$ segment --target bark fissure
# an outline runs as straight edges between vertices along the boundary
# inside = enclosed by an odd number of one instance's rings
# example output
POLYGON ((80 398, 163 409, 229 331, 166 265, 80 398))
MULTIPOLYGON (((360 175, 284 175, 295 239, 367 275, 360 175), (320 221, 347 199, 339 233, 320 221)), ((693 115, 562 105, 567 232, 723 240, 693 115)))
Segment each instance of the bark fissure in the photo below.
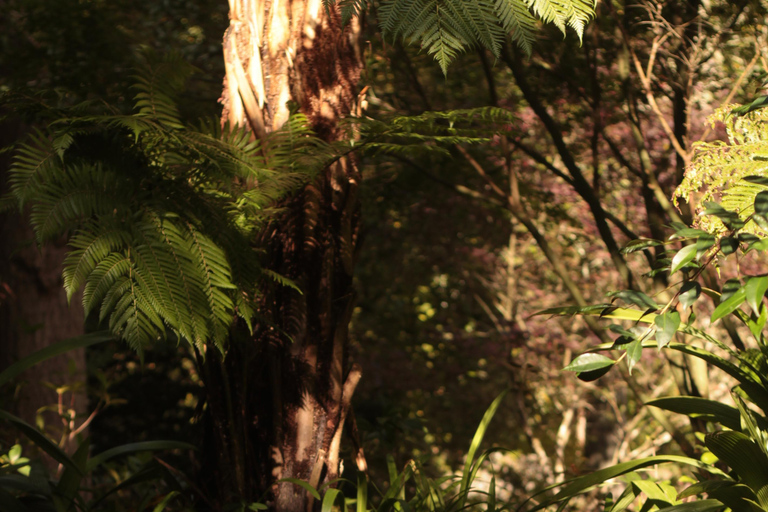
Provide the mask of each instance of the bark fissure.
MULTIPOLYGON (((271 490, 270 504, 275 510, 308 512, 319 506, 304 489, 290 482, 275 483, 278 479, 295 478, 317 486, 340 476, 340 449, 343 427, 361 371, 349 361, 348 326, 354 306, 352 281, 359 215, 358 187, 361 175, 350 157, 337 160, 295 196, 283 204, 283 214, 261 233, 256 243, 267 250, 267 267, 295 282, 303 293, 285 287, 265 286, 260 311, 267 321, 255 326, 255 333, 232 342, 225 360, 227 372, 210 373, 234 380, 246 374, 251 387, 231 389, 232 400, 241 405, 239 414, 246 433, 245 490, 235 490, 229 482, 210 482, 209 489, 228 500, 256 500, 263 491, 271 490), (237 369, 246 357, 254 362, 250 368, 237 369)), ((354 111, 361 60, 357 40, 360 28, 358 19, 343 27, 337 8, 326 10, 321 0, 230 0, 231 22, 225 37, 226 80, 222 97, 224 122, 249 126, 258 138, 282 127, 295 107, 307 117, 316 135, 327 141, 337 140, 342 134, 338 121, 354 111)), ((207 387, 209 404, 220 398, 227 387, 215 384, 207 387)), ((232 449, 235 444, 222 437, 215 445, 232 449)), ((211 433, 226 436, 228 431, 212 424, 211 433)), ((212 407, 211 424, 223 420, 212 407)))

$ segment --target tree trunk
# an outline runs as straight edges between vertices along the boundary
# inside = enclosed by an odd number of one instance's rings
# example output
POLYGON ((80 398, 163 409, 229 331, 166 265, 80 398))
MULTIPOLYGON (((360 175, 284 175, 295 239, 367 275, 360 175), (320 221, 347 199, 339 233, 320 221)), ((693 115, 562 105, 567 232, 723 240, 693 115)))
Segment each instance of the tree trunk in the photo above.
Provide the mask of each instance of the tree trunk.
MULTIPOLYGON (((361 177, 353 160, 347 157, 333 164, 285 205, 285 213, 262 234, 258 245, 267 249, 270 269, 293 280, 304 293, 280 286, 265 287, 262 312, 268 320, 259 324, 247 343, 233 339, 224 362, 207 356, 205 370, 213 451, 202 459, 216 458, 217 476, 206 484, 207 491, 217 493, 217 500, 238 498, 248 503, 269 490, 271 506, 278 511, 307 512, 318 506, 303 488, 288 482, 273 484, 278 479, 295 478, 316 486, 338 477, 341 473, 339 451, 343 425, 361 370, 349 362, 348 327, 353 307, 352 280, 359 214, 357 191, 361 177)), ((361 27, 356 19, 343 27, 336 6, 326 10, 321 0, 230 0, 230 26, 223 39, 226 68, 223 119, 233 124, 247 124, 258 138, 281 127, 290 117, 290 101, 306 115, 316 133, 327 142, 340 137, 338 121, 354 109, 356 88, 362 64, 357 43, 361 27)))
MULTIPOLYGON (((51 244, 41 249, 35 244, 35 236, 27 220, 17 213, 0 214, 0 330, 0 371, 22 358, 59 341, 83 334, 83 308, 77 299, 68 305, 62 283, 62 264, 66 251, 66 246, 51 244)), ((43 416, 48 432, 55 440, 61 437, 62 429, 77 428, 87 410, 87 397, 84 391, 85 377, 85 352, 80 348, 38 364, 22 374, 20 382, 21 386, 12 406, 13 412, 34 426, 40 408, 57 405, 59 394, 47 384, 52 384, 57 387, 68 386, 69 391, 62 394, 61 410, 45 412, 43 416), (61 414, 79 417, 67 425, 63 425, 61 414)), ((0 147, 10 145, 22 132, 22 128, 9 120, 0 129, 0 147)), ((10 152, 0 156, 0 185, 6 182, 5 176, 10 164, 10 152)), ((71 450, 77 446, 64 446, 71 450)))

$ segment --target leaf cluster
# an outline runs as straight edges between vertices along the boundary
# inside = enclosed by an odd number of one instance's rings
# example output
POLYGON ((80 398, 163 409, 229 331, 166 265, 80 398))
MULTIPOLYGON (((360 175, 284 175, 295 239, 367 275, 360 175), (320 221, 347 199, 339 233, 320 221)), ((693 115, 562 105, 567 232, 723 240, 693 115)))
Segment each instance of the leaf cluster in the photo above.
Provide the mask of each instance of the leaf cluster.
MULTIPOLYGON (((530 53, 536 36, 537 20, 553 24, 565 34, 567 26, 573 28, 581 40, 585 25, 594 15, 595 3, 589 0, 383 0, 378 10, 379 21, 384 36, 393 39, 402 38, 412 44, 417 43, 438 61, 444 73, 455 58, 469 47, 480 46, 485 47, 499 57, 508 34, 525 52, 530 53)), ((371 3, 367 0, 338 0, 343 19, 347 21, 365 11, 371 3)), ((336 4, 337 0, 323 0, 327 9, 336 4)))
MULTIPOLYGON (((64 284, 70 300, 81 288, 86 312, 95 314, 135 349, 171 334, 199 346, 211 342, 221 348, 233 319, 238 316, 250 322, 260 274, 257 251, 250 245, 252 236, 275 211, 276 202, 298 188, 336 156, 332 148, 312 135, 303 116, 296 115, 264 141, 256 141, 247 129, 220 124, 217 120, 204 120, 192 125, 183 121, 178 110, 178 96, 193 69, 178 56, 148 56, 136 72, 135 112, 126 115, 107 108, 93 114, 69 113, 50 124, 47 131, 35 133, 17 147, 9 179, 12 199, 22 208, 28 208, 39 243, 67 235, 71 249, 64 264, 64 284)), ((24 108, 11 102, 11 108, 24 108)))
MULTIPOLYGON (((696 396, 672 396, 649 401, 646 405, 705 421, 708 425, 705 432, 695 432, 705 451, 700 460, 687 457, 659 456, 625 462, 567 482, 557 493, 531 509, 538 510, 557 504, 561 510, 572 497, 621 475, 628 484, 620 497, 606 501, 605 510, 615 512, 626 510, 641 496, 645 499, 642 510, 679 511, 768 511, 768 340, 765 335, 768 308, 764 300, 768 289, 768 275, 745 276, 726 281, 719 292, 703 287, 698 281, 701 272, 718 257, 727 257, 735 252, 768 251, 768 239, 760 237, 768 225, 768 180, 764 177, 765 165, 760 156, 768 143, 765 109, 741 110, 729 126, 730 144, 701 144, 677 194, 688 199, 703 186, 705 201, 695 228, 673 223, 674 233, 667 242, 644 240, 631 244, 627 252, 654 245, 683 242, 683 248, 672 252, 663 269, 670 277, 682 275, 684 279, 671 286, 672 296, 664 305, 638 290, 626 290, 613 294, 613 303, 581 308, 555 308, 541 313, 592 315, 625 322, 608 326, 618 337, 611 343, 602 344, 575 358, 564 370, 574 371, 582 380, 596 380, 625 358, 630 370, 640 363, 643 348, 671 349, 702 360, 726 374, 736 382, 731 391, 735 406, 696 396), (732 347, 696 326, 697 314, 696 302, 705 295, 711 297, 716 306, 705 325, 710 325, 726 317, 746 327, 753 336, 749 347, 741 341, 732 347), (638 470, 660 463, 670 463, 698 468, 698 480, 680 492, 667 483, 644 478, 638 470), (608 351, 618 351, 622 354, 616 359, 603 355, 608 351), (697 342, 717 347, 718 352, 697 346, 697 342), (620 307, 615 301, 623 301, 629 307, 620 307), (680 319, 683 312, 688 312, 686 320, 680 319)), ((728 122, 727 109, 712 118, 728 122)))

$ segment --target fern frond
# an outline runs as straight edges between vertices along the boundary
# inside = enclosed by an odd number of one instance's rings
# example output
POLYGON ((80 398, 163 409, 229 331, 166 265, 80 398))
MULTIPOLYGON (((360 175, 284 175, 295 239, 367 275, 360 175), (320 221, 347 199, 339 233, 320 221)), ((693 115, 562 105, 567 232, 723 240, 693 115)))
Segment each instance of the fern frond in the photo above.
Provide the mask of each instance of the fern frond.
POLYGON ((529 7, 525 0, 496 0, 495 5, 495 11, 505 31, 510 34, 511 39, 517 43, 519 47, 529 54, 532 52, 533 44, 535 40, 536 20, 534 16, 530 13, 529 7))
MULTIPOLYGON (((697 194, 697 205, 702 205, 709 201, 719 202, 724 208, 738 213, 741 218, 745 219, 754 212, 754 201, 757 194, 766 188, 743 180, 747 176, 768 176, 768 110, 757 110, 742 117, 730 116, 734 104, 717 110, 708 120, 713 125, 718 122, 725 123, 730 144, 719 141, 694 144, 694 157, 685 172, 684 179, 675 192, 674 199, 676 206, 680 198, 691 201, 693 194, 697 194)), ((713 216, 697 216, 696 225, 712 233, 723 233, 727 229, 718 218, 713 216)), ((768 236, 766 232, 753 222, 749 222, 742 230, 763 236, 768 236)), ((697 206, 699 212, 704 208, 697 206)))
POLYGON ((21 208, 25 207, 26 203, 33 194, 34 189, 52 179, 62 167, 61 158, 48 137, 41 132, 35 131, 28 138, 28 142, 20 145, 13 160, 13 169, 9 179, 11 190, 17 199, 21 208))
POLYGON ((135 107, 140 115, 146 115, 158 120, 168 128, 184 129, 177 106, 178 95, 195 69, 177 54, 171 53, 159 56, 151 52, 145 52, 144 62, 140 64, 138 72, 134 77, 136 81, 135 88, 139 91, 135 97, 135 107))
POLYGON ((247 129, 220 126, 217 120, 205 121, 194 127, 184 126, 174 100, 191 69, 176 58, 149 58, 139 72, 136 114, 100 113, 74 116, 68 113, 50 125, 47 133, 37 132, 17 148, 10 173, 11 193, 17 204, 31 207, 31 220, 40 241, 69 234, 71 250, 64 261, 63 279, 68 298, 83 288, 83 303, 87 314, 94 314, 138 350, 171 333, 194 345, 212 344, 222 351, 235 316, 251 321, 255 314, 252 302, 263 276, 258 253, 251 245, 250 236, 262 226, 275 205, 339 156, 337 148, 316 138, 304 116, 293 116, 285 126, 260 142, 253 141, 247 129))
POLYGON ((546 23, 552 23, 565 34, 567 26, 573 28, 581 41, 585 25, 595 14, 595 3, 591 0, 389 0, 382 3, 379 13, 381 28, 385 36, 392 39, 402 38, 412 43, 419 42, 438 62, 445 73, 450 62, 468 47, 483 46, 497 56, 507 34, 526 52, 530 52, 533 44, 537 18, 546 23))

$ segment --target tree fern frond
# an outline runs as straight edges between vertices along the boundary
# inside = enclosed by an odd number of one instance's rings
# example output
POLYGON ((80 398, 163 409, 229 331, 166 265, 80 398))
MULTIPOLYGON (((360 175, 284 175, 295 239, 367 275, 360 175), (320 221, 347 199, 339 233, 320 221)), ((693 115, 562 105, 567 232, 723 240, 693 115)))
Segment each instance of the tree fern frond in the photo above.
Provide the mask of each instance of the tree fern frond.
POLYGON ((71 250, 65 260, 63 275, 68 298, 81 288, 86 313, 95 314, 136 349, 172 333, 193 345, 213 344, 223 351, 230 326, 237 315, 250 322, 255 314, 252 301, 263 276, 258 254, 248 239, 263 224, 275 204, 339 156, 338 149, 316 138, 304 116, 293 116, 285 126, 260 142, 251 141, 251 134, 243 128, 221 127, 217 121, 205 121, 194 127, 184 127, 174 99, 190 69, 175 58, 152 58, 139 70, 137 112, 131 115, 104 113, 75 116, 67 113, 49 126, 49 133, 37 132, 17 148, 10 173, 11 193, 17 204, 31 206, 32 220, 40 240, 69 234, 71 250))
POLYGON ((135 76, 136 81, 135 88, 139 91, 135 97, 135 107, 140 115, 146 115, 151 116, 170 128, 184 129, 176 104, 178 93, 182 90, 187 80, 195 69, 181 58, 180 55, 171 53, 159 56, 151 52, 146 52, 144 62, 140 64, 138 72, 135 76))
POLYGON ((48 137, 41 132, 35 131, 28 138, 28 142, 20 145, 13 160, 13 168, 9 180, 11 190, 19 202, 22 209, 33 193, 34 189, 52 179, 62 166, 61 158, 48 137))
POLYGON ((64 287, 66 291, 68 300, 70 300, 74 293, 81 288, 98 264, 111 254, 115 253, 128 246, 130 239, 130 233, 116 224, 110 226, 91 222, 78 231, 70 240, 69 244, 72 249, 67 255, 64 261, 63 272, 64 287))
POLYGON ((586 23, 594 16, 595 3, 591 0, 389 0, 382 3, 379 13, 381 28, 385 36, 394 39, 401 38, 418 43, 437 60, 444 72, 452 60, 467 48, 477 45, 485 47, 498 56, 506 34, 510 35, 524 51, 530 52, 534 41, 535 21, 537 17, 546 23, 552 23, 565 34, 568 26, 574 29, 581 41, 586 23))
POLYGON ((60 171, 56 176, 39 187, 32 209, 30 218, 40 242, 55 238, 68 229, 73 228, 95 215, 103 215, 125 211, 127 207, 124 200, 129 194, 129 187, 121 187, 121 180, 113 173, 102 170, 100 164, 94 165, 74 165, 60 171))
POLYGON ((534 16, 530 13, 529 7, 525 0, 496 0, 495 5, 496 13, 504 29, 517 44, 522 49, 529 54, 532 52, 533 44, 535 40, 536 20, 534 16))
MULTIPOLYGON (((112 252, 100 261, 89 275, 83 293, 83 304, 86 315, 99 308, 100 308, 105 297, 117 280, 128 275, 131 268, 131 262, 129 257, 124 254, 116 252, 112 252)), ((100 321, 104 318, 108 312, 102 309, 100 316, 100 321)))
MULTIPOLYGON (((768 177, 768 110, 757 110, 742 117, 729 116, 735 105, 730 105, 719 109, 709 119, 710 123, 723 122, 726 126, 730 145, 719 141, 694 144, 694 157, 685 172, 684 179, 675 192, 674 199, 676 206, 680 198, 690 201, 693 194, 697 195, 697 205, 702 205, 709 201, 717 201, 726 209, 737 212, 741 218, 745 219, 754 212, 754 201, 757 194, 766 188, 743 180, 747 176, 761 176, 768 177)), ((725 232, 726 228, 718 218, 713 216, 697 216, 695 223, 702 228, 713 233, 725 232)), ((764 236, 768 234, 753 222, 749 222, 742 230, 764 236)), ((699 213, 703 209, 697 206, 699 213)))

